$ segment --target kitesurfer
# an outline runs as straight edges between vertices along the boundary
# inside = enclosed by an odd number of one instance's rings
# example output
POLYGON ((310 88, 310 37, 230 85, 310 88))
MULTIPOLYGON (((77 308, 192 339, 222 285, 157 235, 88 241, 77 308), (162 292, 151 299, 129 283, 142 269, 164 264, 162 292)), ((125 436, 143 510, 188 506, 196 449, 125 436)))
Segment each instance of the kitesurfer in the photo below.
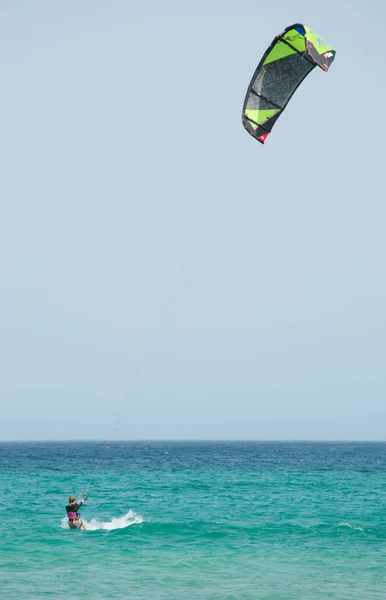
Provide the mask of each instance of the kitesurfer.
POLYGON ((85 523, 80 516, 78 512, 84 503, 85 499, 81 499, 77 501, 74 495, 69 495, 69 503, 66 507, 67 514, 68 518, 68 523, 70 528, 82 529, 86 530, 88 529, 85 523))

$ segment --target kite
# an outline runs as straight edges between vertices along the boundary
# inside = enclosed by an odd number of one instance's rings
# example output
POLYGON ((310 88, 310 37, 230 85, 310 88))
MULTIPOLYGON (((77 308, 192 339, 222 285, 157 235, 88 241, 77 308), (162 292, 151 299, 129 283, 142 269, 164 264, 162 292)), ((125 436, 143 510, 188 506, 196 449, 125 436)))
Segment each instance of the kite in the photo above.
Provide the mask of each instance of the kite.
POLYGON ((247 91, 242 113, 242 122, 249 134, 264 144, 274 125, 298 87, 309 73, 317 66, 327 72, 335 57, 335 50, 315 32, 307 26, 300 24, 295 24, 288 27, 274 39, 262 58, 253 76, 247 91))

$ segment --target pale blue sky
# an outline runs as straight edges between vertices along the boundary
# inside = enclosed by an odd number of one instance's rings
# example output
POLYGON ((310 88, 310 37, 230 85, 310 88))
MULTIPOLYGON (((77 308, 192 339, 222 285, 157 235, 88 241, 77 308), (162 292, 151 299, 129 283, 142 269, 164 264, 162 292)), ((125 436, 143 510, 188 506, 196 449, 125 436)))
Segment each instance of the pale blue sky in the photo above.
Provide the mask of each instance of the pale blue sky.
POLYGON ((386 93, 383 44, 386 9, 383 1, 342 0, 330 4, 298 0, 258 1, 132 2, 128 0, 6 1, 0 2, 1 143, 0 216, 0 439, 105 439, 112 428, 198 229, 200 233, 146 362, 136 391, 130 398, 116 437, 123 439, 386 439, 385 310, 386 301, 384 157, 385 119, 382 103, 386 93), (276 34, 293 22, 303 22, 317 30, 338 52, 329 74, 316 68, 301 86, 263 147, 244 132, 240 116, 247 85, 263 52, 276 34))

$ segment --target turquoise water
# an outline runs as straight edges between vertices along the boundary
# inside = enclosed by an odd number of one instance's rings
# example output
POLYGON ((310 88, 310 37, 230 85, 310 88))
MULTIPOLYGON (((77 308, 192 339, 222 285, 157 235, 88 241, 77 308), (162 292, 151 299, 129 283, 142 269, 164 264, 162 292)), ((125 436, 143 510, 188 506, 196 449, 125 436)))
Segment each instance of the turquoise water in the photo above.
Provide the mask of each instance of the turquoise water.
POLYGON ((386 598, 386 444, 244 443, 116 443, 107 451, 90 489, 90 496, 81 513, 92 528, 88 532, 68 530, 64 517, 68 494, 79 492, 87 481, 103 448, 103 443, 0 443, 0 507, 3 525, 0 546, 0 596, 10 600, 66 597, 73 599, 240 599, 244 600, 382 599, 386 598))

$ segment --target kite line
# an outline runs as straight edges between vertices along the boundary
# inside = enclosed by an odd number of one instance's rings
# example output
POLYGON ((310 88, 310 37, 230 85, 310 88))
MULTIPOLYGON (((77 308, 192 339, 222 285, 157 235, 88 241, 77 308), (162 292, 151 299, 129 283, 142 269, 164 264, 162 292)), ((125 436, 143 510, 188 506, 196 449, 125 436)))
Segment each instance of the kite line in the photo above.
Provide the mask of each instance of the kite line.
MULTIPOLYGON (((224 183, 225 174, 229 172, 229 163, 232 159, 234 154, 236 145, 234 140, 213 191, 205 207, 194 235, 188 247, 180 267, 175 277, 173 285, 164 305, 164 307, 143 354, 128 391, 125 397, 121 408, 117 418, 109 436, 101 451, 95 466, 86 485, 81 491, 78 497, 79 499, 83 498, 87 495, 92 482, 103 460, 127 408, 129 400, 133 396, 148 357, 161 328, 164 323, 169 310, 181 284, 186 267, 194 253, 203 229, 217 197, 218 193, 224 183)), ((201 267, 203 260, 200 260, 201 267)))

